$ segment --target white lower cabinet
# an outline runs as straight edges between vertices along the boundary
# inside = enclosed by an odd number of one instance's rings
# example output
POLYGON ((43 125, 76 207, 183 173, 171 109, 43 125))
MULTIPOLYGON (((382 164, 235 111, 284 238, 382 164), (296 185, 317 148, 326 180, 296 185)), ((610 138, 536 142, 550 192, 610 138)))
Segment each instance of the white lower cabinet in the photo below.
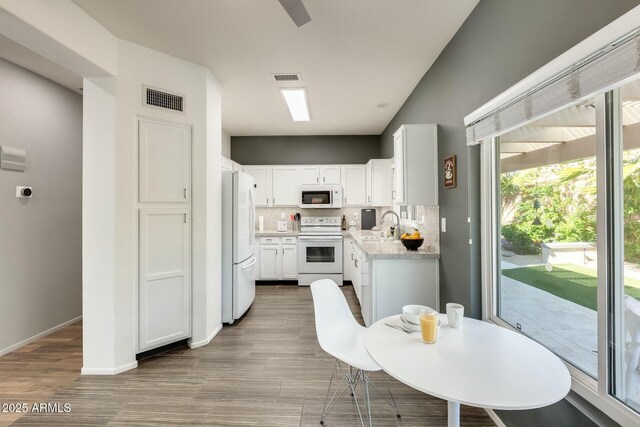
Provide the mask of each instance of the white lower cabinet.
POLYGON ((343 280, 348 281, 352 281, 352 266, 353 260, 352 247, 355 243, 351 237, 344 237, 343 242, 343 280))
POLYGON ((260 257, 259 261, 260 265, 259 269, 260 273, 259 280, 296 280, 298 276, 297 269, 297 237, 262 237, 260 240, 260 257))
POLYGON ((296 280, 298 275, 297 272, 297 244, 282 244, 282 276, 281 274, 282 279, 287 279, 296 280))
POLYGON ((282 263, 277 261, 280 250, 280 244, 261 244, 260 247, 259 265, 260 279, 263 280, 279 280, 281 275, 282 267, 282 263))
POLYGON ((428 259, 375 259, 369 260, 364 252, 359 249, 357 245, 353 243, 352 250, 351 271, 353 287, 360 304, 362 316, 366 325, 369 326, 379 320, 392 315, 401 314, 403 305, 416 304, 429 306, 439 311, 439 269, 438 260, 428 259))

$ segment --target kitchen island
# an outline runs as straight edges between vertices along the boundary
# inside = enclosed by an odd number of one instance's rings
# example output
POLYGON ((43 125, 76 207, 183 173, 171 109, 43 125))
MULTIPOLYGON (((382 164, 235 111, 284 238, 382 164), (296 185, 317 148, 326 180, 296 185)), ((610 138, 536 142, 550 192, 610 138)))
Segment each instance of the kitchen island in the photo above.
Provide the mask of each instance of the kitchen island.
POLYGON ((425 245, 416 251, 409 251, 397 240, 380 238, 380 232, 350 230, 350 237, 345 237, 345 257, 344 270, 350 269, 347 276, 351 278, 355 292, 359 300, 364 321, 367 326, 382 318, 401 313, 403 305, 418 304, 429 306, 439 311, 439 253, 438 248, 425 245))

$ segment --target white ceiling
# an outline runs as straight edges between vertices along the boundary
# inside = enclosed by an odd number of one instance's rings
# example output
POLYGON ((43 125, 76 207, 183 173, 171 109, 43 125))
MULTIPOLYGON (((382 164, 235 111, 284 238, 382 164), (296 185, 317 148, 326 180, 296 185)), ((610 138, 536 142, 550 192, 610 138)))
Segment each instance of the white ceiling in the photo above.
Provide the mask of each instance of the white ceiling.
POLYGON ((380 134, 476 5, 477 0, 304 0, 312 21, 298 29, 276 0, 73 0, 77 4, 118 37, 208 67, 221 81, 223 93, 222 126, 230 135, 295 135, 380 134), (302 84, 293 85, 307 87, 312 121, 293 123, 270 73, 301 73, 302 84), (380 103, 388 103, 387 108, 377 108, 380 103))

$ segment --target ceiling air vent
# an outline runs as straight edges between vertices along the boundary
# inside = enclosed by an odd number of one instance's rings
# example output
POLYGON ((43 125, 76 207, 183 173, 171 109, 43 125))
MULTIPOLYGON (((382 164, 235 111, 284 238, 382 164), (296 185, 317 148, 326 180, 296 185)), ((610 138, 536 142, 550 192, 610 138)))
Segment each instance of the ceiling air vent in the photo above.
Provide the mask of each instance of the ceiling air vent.
POLYGON ((284 73, 280 74, 272 74, 273 77, 276 82, 297 82, 301 80, 300 74, 294 73, 284 73))
POLYGON ((144 85, 144 104, 147 106, 159 108, 179 112, 184 112, 184 96, 150 87, 144 85))

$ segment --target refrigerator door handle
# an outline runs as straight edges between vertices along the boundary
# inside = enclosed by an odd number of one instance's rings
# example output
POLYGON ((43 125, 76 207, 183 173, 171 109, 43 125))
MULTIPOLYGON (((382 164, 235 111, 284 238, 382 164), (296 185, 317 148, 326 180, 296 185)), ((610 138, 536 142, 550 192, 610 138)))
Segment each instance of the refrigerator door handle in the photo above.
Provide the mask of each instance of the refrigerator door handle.
POLYGON ((244 270, 248 269, 254 266, 257 262, 257 258, 254 258, 252 262, 245 266, 242 266, 241 269, 244 270))
POLYGON ((249 193, 250 209, 250 244, 253 245, 255 244, 255 210, 254 195, 252 190, 250 189, 249 193))

